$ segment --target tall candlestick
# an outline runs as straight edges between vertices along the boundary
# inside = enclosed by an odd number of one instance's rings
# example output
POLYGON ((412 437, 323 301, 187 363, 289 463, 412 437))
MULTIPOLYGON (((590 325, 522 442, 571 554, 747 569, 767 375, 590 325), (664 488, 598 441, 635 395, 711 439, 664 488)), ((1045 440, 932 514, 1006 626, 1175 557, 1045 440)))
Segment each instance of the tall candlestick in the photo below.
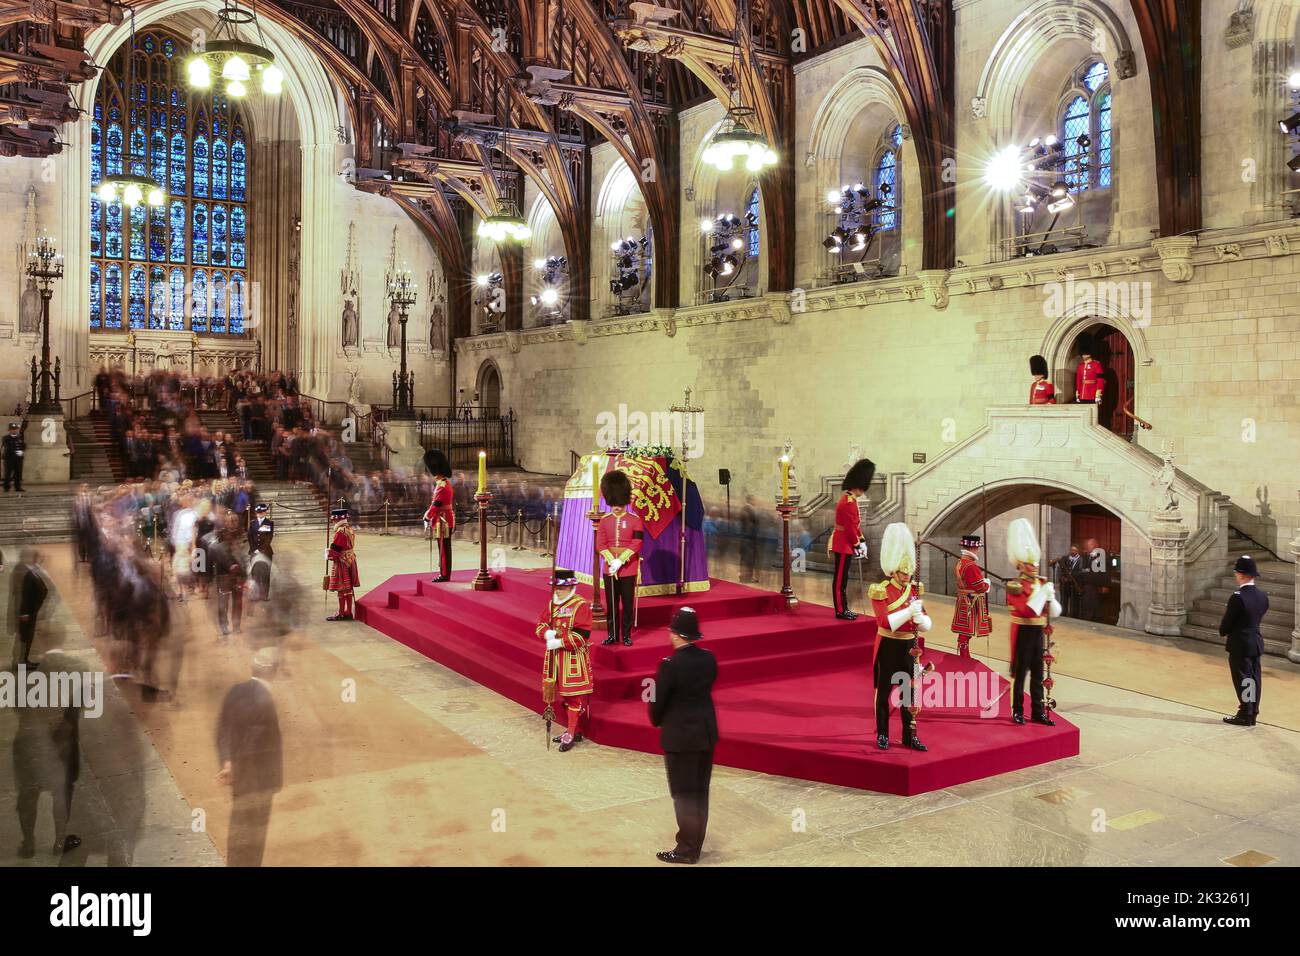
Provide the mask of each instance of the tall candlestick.
POLYGON ((478 456, 478 483, 477 494, 484 494, 486 490, 487 469, 486 458, 486 452, 481 450, 478 456))
POLYGON ((789 475, 790 459, 788 455, 784 455, 780 457, 781 473, 781 496, 783 504, 788 504, 789 498, 789 475))

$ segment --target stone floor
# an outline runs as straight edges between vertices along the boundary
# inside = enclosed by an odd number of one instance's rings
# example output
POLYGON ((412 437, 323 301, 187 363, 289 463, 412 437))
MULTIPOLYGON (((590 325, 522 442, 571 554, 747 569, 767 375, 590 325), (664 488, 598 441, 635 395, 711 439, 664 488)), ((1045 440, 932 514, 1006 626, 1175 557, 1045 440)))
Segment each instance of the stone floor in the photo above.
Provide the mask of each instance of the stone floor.
MULTIPOLYGON (((1234 706, 1223 653, 1212 647, 1070 622, 1058 628, 1060 712, 1082 729, 1082 753, 1071 759, 912 798, 883 795, 722 768, 715 771, 706 863, 721 865, 1029 864, 1034 865, 1297 865, 1300 854, 1300 667, 1270 658, 1265 667, 1264 724, 1249 730, 1224 726, 1218 718, 1234 706)), ((659 758, 587 744, 566 755, 546 749, 538 717, 357 623, 324 623, 330 607, 319 589, 322 541, 306 533, 277 539, 276 574, 301 580, 306 597, 286 655, 288 670, 273 686, 285 744, 286 785, 275 801, 266 865, 549 864, 654 865, 653 852, 671 845, 673 815, 659 758)), ((104 716, 81 720, 83 764, 71 827, 86 843, 61 859, 50 854, 50 803, 43 797, 37 865, 169 864, 222 865, 229 796, 216 782, 215 719, 226 689, 248 675, 249 644, 217 645, 213 601, 178 605, 175 628, 186 651, 176 703, 145 704, 126 681, 110 687, 104 716)), ((50 545, 47 564, 60 590, 67 652, 97 668, 88 582, 65 545, 50 545)), ((415 537, 365 535, 358 545, 363 584, 372 587, 392 574, 428 566, 427 544, 415 537)), ((9 756, 15 715, 0 709, 0 864, 17 865, 18 832, 9 756)), ((995 640, 981 650, 998 670, 1005 670, 1005 615, 996 614, 995 640)), ((829 579, 808 573, 795 579, 801 597, 825 602, 829 579)), ((548 559, 493 544, 494 558, 519 566, 538 566, 548 559)), ((935 597, 936 645, 943 646, 949 610, 935 597)), ((457 545, 459 567, 477 563, 477 547, 457 545)), ((243 637, 253 640, 262 622, 251 614, 243 637)), ((7 661, 12 637, 6 633, 0 651, 7 661)), ((7 577, 0 580, 0 603, 8 599, 7 577)))

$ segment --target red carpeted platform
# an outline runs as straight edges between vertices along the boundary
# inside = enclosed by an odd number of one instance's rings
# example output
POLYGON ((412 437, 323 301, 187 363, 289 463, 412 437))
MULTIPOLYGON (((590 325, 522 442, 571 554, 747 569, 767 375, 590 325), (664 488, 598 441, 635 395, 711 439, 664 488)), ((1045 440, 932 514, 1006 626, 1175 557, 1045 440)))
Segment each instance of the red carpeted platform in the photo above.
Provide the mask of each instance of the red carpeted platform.
MULTIPOLYGON (((718 764, 899 795, 918 794, 1079 754, 1079 730, 1058 716, 1055 728, 1012 725, 1005 679, 983 665, 937 651, 926 652, 937 668, 927 687, 918 726, 929 751, 923 754, 899 747, 900 726, 896 714, 891 725, 891 750, 876 749, 870 668, 876 626, 865 616, 854 622, 837 621, 827 607, 805 604, 787 613, 778 594, 717 580, 708 592, 680 598, 642 599, 635 646, 592 647, 597 686, 587 737, 596 743, 658 753, 658 731, 649 723, 642 685, 670 649, 665 627, 676 605, 689 602, 699 612, 705 645, 720 661, 715 696, 721 737, 716 754, 718 764), (996 700, 997 717, 980 717, 981 703, 996 700)), ((495 592, 474 592, 469 585, 474 572, 457 572, 452 583, 432 585, 428 573, 395 576, 357 602, 359 620, 490 689, 540 713, 541 642, 534 634, 535 623, 548 598, 548 569, 505 571, 495 592)))

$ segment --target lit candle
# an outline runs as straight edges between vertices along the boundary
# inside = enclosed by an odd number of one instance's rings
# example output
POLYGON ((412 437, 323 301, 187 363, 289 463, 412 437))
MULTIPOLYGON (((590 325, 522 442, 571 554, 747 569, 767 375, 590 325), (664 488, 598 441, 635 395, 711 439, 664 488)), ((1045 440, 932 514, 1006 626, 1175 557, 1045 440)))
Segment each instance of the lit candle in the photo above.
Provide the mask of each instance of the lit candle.
POLYGON ((781 473, 781 487, 782 505, 788 504, 789 492, 789 475, 790 459, 788 455, 784 455, 780 457, 781 473))
POLYGON ((591 465, 593 499, 592 497, 592 507, 594 511, 599 508, 600 495, 599 486, 599 469, 597 456, 593 455, 591 465))
POLYGON ((481 450, 478 457, 478 484, 477 493, 482 494, 486 493, 487 464, 486 463, 486 452, 481 450))

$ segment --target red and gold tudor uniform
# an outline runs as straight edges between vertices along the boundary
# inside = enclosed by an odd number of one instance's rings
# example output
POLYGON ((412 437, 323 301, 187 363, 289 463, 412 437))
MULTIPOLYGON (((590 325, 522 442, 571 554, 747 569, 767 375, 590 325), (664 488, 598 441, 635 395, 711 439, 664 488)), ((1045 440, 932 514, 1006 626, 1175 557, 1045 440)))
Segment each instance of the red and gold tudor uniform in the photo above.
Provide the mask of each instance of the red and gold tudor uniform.
POLYGON ((602 576, 606 595, 607 615, 607 636, 603 644, 612 645, 621 639, 625 646, 631 646, 635 612, 636 592, 640 575, 640 555, 644 541, 645 531, 643 519, 628 510, 632 491, 630 479, 624 471, 614 470, 603 476, 600 483, 601 495, 613 510, 600 518, 597 528, 596 545, 602 561, 602 576))
POLYGON ((455 527, 454 492, 449 479, 451 470, 449 461, 440 450, 430 449, 424 456, 425 467, 436 478, 430 505, 423 517, 432 541, 436 540, 439 554, 439 575, 433 579, 433 583, 449 582, 452 571, 452 534, 455 527))
POLYGON ((1033 527, 1028 520, 1021 518, 1012 522, 1008 529, 1008 552, 1011 562, 1021 573, 1006 585, 1007 602, 1012 618, 1010 629, 1010 652, 1012 687, 1012 720, 1020 725, 1024 723, 1023 705, 1025 677, 1029 677, 1032 721, 1054 727, 1045 704, 1044 673, 1044 655, 1047 650, 1051 618, 1061 616, 1061 605, 1056 601, 1053 584, 1036 574, 1041 554, 1033 527))
POLYGON ((853 556, 866 557, 866 543, 860 528, 861 517, 857 497, 865 493, 873 479, 875 467, 871 461, 862 458, 851 467, 841 483, 843 493, 835 508, 835 524, 828 543, 828 552, 834 563, 832 589, 834 609, 837 618, 852 620, 858 616, 848 608, 847 592, 848 570, 853 556))
MULTIPOLYGON (((924 634, 933 624, 924 611, 921 584, 908 578, 901 582, 894 575, 911 575, 915 569, 914 543, 909 530, 901 522, 887 526, 881 545, 881 565, 888 577, 870 587, 869 594, 877 627, 873 675, 875 690, 875 713, 878 748, 887 750, 892 688, 905 675, 909 681, 913 678, 915 661, 911 652, 914 646, 924 652, 924 634)), ((921 751, 929 749, 916 737, 914 713, 905 705, 899 707, 903 732, 902 741, 904 746, 921 751)), ((915 686, 914 691, 919 696, 921 688, 915 686)))
POLYGON ((590 603, 576 592, 577 578, 570 570, 557 569, 553 578, 555 590, 547 607, 541 614, 535 629, 536 635, 547 642, 543 663, 543 683, 552 682, 567 711, 567 731, 557 739, 563 753, 583 738, 577 729, 584 702, 594 691, 594 681, 589 652, 592 617, 590 603))
POLYGON ((331 520, 337 522, 326 556, 330 563, 329 577, 326 583, 326 590, 337 592, 339 605, 338 613, 326 619, 332 621, 353 619, 353 590, 360 584, 359 571, 355 550, 355 533, 348 523, 348 508, 336 508, 331 511, 331 520))
POLYGON ((970 658, 969 643, 974 636, 988 636, 992 629, 988 603, 989 581, 979 563, 977 553, 981 543, 981 538, 975 534, 961 538, 962 555, 954 570, 957 587, 957 593, 951 630, 958 636, 959 655, 964 658, 970 658))

